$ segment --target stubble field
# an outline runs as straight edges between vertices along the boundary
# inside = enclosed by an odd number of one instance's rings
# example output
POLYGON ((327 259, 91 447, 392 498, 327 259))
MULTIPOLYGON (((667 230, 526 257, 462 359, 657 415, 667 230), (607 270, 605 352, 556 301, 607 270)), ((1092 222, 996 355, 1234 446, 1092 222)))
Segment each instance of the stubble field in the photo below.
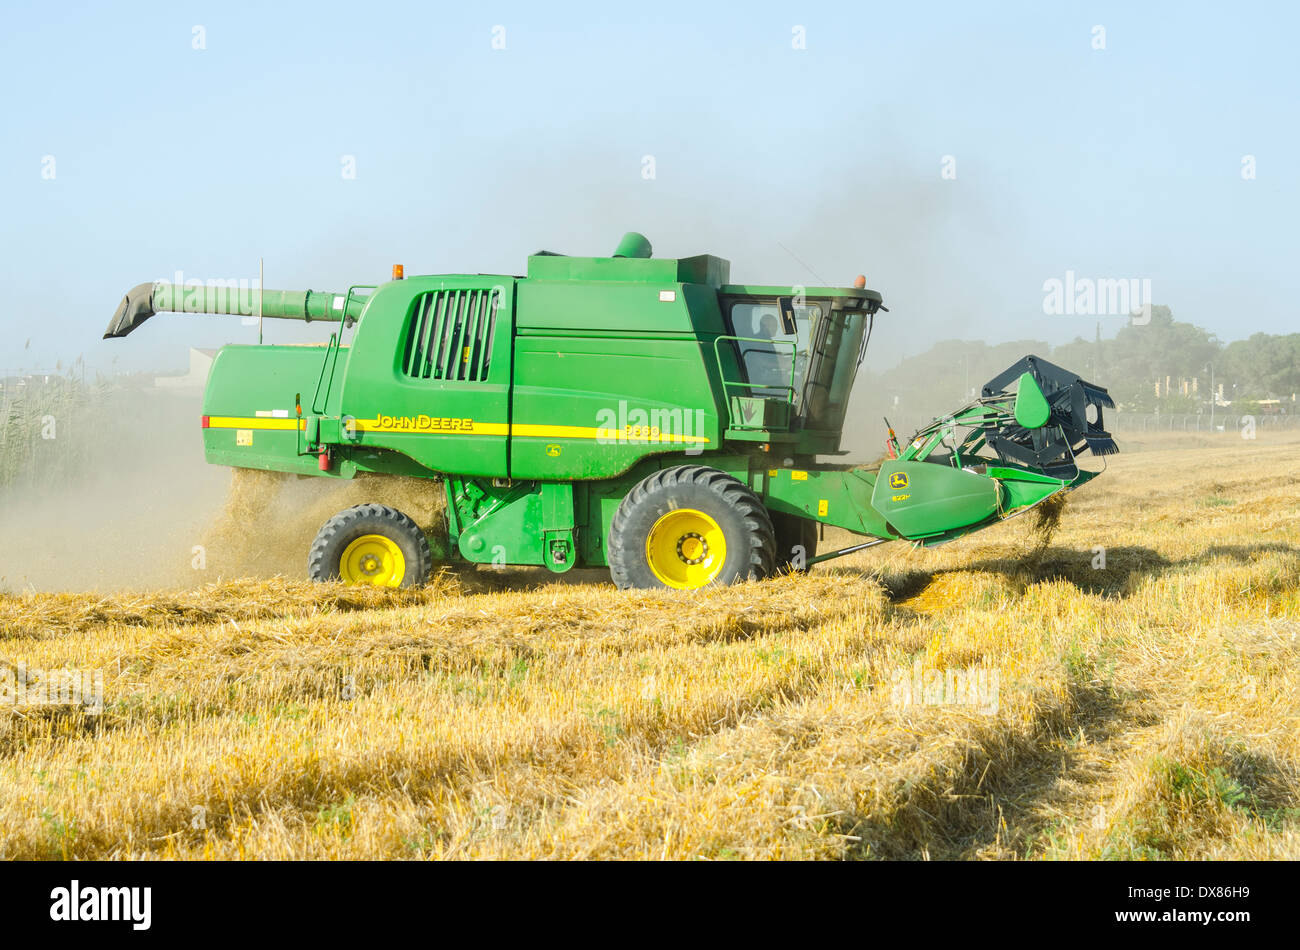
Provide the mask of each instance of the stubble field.
MULTIPOLYGON (((1152 441, 1111 460, 1108 472, 1073 495, 1047 544, 1026 517, 930 552, 894 543, 791 577, 700 593, 619 592, 598 572, 555 581, 529 571, 446 571, 417 591, 356 590, 281 578, 237 580, 156 592, 0 594, 0 673, 27 692, 0 706, 0 858, 970 858, 1300 858, 1300 441, 1279 433, 1249 443, 1227 433, 1186 443, 1152 441), (90 670, 102 677, 103 710, 49 700, 61 682, 90 670)), ((828 533, 824 549, 853 541, 828 533)))

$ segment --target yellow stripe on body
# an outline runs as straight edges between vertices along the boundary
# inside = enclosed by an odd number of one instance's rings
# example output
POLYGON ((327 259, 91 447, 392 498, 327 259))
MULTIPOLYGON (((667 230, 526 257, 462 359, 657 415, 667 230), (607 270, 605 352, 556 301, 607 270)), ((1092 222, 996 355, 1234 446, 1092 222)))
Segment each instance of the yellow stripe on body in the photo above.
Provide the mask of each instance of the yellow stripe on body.
MULTIPOLYGON (((376 419, 364 420, 358 419, 353 421, 356 431, 406 435, 483 435, 590 440, 596 440, 614 443, 667 443, 674 444, 695 443, 708 443, 709 439, 704 436, 661 433, 642 436, 628 436, 614 428, 534 424, 509 424, 496 422, 473 422, 457 427, 434 427, 420 428, 396 425, 376 419)), ((208 426, 212 428, 283 430, 305 429, 305 421, 298 419, 210 416, 208 426)))
POLYGON ((359 419, 353 421, 356 431, 411 435, 494 435, 503 436, 509 434, 509 426, 505 423, 469 421, 468 425, 452 426, 434 426, 422 427, 397 425, 376 419, 363 420, 359 419))
POLYGON ((303 420, 289 418, 241 417, 209 416, 208 428, 260 429, 275 430, 290 430, 306 428, 303 420))
POLYGON ((615 442, 625 441, 630 442, 707 443, 709 438, 702 436, 677 435, 664 433, 641 436, 627 436, 619 430, 613 428, 531 424, 513 424, 511 428, 511 435, 525 437, 587 439, 615 442))

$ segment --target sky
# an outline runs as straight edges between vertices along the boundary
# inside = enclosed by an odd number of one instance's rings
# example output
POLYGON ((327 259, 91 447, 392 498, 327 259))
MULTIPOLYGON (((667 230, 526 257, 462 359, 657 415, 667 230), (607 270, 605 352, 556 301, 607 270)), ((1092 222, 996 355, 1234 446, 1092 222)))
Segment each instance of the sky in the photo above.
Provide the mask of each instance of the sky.
MULTIPOLYGON (((943 339, 1066 341, 1119 330, 1125 314, 1045 314, 1045 281, 1077 278, 1150 280, 1152 301, 1228 340, 1299 330, 1293 301, 1300 212, 1300 59, 1293 50, 1300 14, 1294 4, 1095 3, 460 3, 6 3, 0 9, 0 271, 8 304, 0 312, 0 375, 84 362, 98 371, 183 370, 189 347, 256 340, 237 318, 160 315, 126 340, 99 339, 124 291, 163 276, 253 280, 264 258, 268 288, 335 290, 385 280, 394 262, 408 273, 523 273, 531 251, 607 255, 627 229, 646 233, 660 257, 712 253, 730 260, 734 282, 844 285, 863 272, 891 309, 877 326, 868 363, 883 366, 943 339)), ((320 330, 267 322, 268 341, 308 339, 320 330)))

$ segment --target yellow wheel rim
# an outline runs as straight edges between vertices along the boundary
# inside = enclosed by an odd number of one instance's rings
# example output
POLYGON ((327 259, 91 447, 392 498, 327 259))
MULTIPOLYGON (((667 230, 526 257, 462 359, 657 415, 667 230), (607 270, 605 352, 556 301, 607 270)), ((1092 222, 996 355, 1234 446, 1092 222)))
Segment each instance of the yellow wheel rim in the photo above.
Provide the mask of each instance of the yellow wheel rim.
POLYGON ((369 534, 358 538, 349 544, 340 558, 340 575, 346 583, 395 587, 400 586, 405 574, 405 559, 399 546, 390 538, 377 534, 369 534))
POLYGON ((654 575, 667 586, 679 589, 692 589, 702 587, 714 581, 720 575, 726 560, 726 542, 722 529, 712 517, 696 509, 681 508, 666 513, 657 520, 647 536, 646 547, 647 561, 654 575))

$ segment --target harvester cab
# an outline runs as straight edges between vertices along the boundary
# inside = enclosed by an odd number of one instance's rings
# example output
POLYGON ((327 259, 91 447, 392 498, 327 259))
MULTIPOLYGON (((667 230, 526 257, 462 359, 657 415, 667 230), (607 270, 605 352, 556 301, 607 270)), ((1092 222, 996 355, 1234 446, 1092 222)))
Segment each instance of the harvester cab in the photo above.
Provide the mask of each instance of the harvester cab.
POLYGON ((979 399, 922 429, 904 446, 891 434, 891 457, 876 470, 837 463, 850 395, 883 299, 860 278, 852 288, 731 284, 728 261, 713 256, 655 259, 645 237, 629 232, 610 257, 576 257, 543 252, 530 256, 526 275, 418 275, 337 293, 141 283, 122 299, 105 337, 125 337, 157 312, 238 314, 356 326, 347 345, 336 332, 322 346, 230 345, 219 350, 206 384, 202 424, 205 458, 215 464, 334 478, 370 473, 425 477, 446 499, 446 525, 417 525, 402 512, 379 505, 359 505, 330 518, 307 554, 312 578, 394 586, 420 583, 434 560, 541 566, 559 574, 576 566, 607 567, 620 587, 691 588, 761 578, 898 538, 930 546, 999 522, 1094 477, 1076 463, 1080 452, 1116 452, 1100 412, 1112 404, 1105 390, 1032 355, 989 382, 979 399), (864 542, 817 555, 822 524, 863 536, 864 542))

